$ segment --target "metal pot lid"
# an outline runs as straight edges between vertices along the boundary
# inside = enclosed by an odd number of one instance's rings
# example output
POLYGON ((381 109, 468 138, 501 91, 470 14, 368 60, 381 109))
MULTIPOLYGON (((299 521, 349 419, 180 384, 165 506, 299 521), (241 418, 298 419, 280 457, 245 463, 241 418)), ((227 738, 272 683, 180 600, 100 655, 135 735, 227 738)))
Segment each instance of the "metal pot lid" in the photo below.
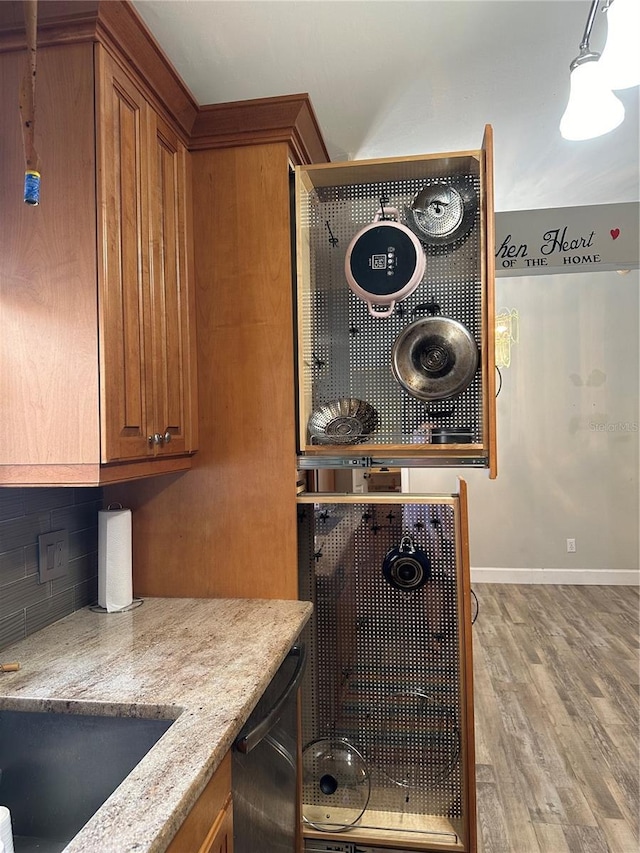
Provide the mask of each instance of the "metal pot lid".
POLYGON ((421 690, 410 689, 399 689, 385 697, 379 704, 371 708, 367 722, 367 728, 373 745, 371 759, 392 782, 404 788, 427 788, 440 787, 442 782, 450 776, 458 763, 460 754, 460 734, 454 709, 449 708, 421 690))
POLYGON ((399 383, 410 395, 425 401, 451 398, 459 395, 471 384, 479 363, 478 347, 472 335, 464 325, 450 318, 438 316, 431 316, 418 319, 409 324, 395 340, 392 350, 392 372, 399 383))
POLYGON ((303 820, 318 830, 330 832, 343 831, 350 828, 360 819, 368 804, 371 791, 370 773, 367 763, 359 751, 344 738, 316 739, 305 747, 302 754, 303 820))
POLYGON ((456 186, 439 182, 435 182, 422 188, 415 197, 410 207, 405 208, 406 223, 412 231, 418 235, 423 242, 433 245, 447 245, 465 236, 473 225, 477 208, 477 200, 475 192, 471 186, 464 185, 456 186))
POLYGON ((378 413, 370 404, 357 398, 345 397, 325 403, 313 411, 308 421, 308 430, 311 444, 353 444, 365 441, 370 434, 377 428, 378 420, 378 413))

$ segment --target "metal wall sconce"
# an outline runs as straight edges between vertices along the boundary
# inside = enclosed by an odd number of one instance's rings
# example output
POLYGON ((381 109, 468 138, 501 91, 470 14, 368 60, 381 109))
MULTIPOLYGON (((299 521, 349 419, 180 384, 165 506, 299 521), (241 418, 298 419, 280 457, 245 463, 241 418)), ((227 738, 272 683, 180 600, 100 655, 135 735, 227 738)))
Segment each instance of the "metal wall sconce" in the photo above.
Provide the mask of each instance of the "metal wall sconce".
POLYGON ((496 313, 495 322, 495 363, 498 368, 505 368, 510 366, 511 360, 511 345, 519 341, 519 312, 515 309, 502 308, 496 313))

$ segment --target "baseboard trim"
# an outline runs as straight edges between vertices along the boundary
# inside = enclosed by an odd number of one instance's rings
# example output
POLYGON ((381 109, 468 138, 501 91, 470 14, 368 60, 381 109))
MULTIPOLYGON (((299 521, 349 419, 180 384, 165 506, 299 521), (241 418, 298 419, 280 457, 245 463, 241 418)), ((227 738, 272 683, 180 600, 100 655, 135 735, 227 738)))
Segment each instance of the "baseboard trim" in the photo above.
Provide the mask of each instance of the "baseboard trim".
POLYGON ((500 568, 478 567, 471 569, 471 583, 482 583, 541 584, 596 585, 640 585, 640 571, 636 570, 580 569, 515 568, 500 568))

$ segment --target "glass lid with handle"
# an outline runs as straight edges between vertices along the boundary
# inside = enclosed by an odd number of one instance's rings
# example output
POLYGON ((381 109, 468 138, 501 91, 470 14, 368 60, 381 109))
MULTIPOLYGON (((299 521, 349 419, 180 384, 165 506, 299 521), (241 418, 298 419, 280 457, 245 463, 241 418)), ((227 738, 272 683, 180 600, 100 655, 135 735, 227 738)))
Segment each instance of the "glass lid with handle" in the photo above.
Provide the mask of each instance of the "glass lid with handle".
POLYGON ((303 750, 302 759, 303 781, 303 803, 302 810, 304 822, 316 829, 328 832, 346 831, 359 821, 368 805, 371 791, 371 782, 369 768, 361 753, 344 738, 321 738, 310 742, 303 750))

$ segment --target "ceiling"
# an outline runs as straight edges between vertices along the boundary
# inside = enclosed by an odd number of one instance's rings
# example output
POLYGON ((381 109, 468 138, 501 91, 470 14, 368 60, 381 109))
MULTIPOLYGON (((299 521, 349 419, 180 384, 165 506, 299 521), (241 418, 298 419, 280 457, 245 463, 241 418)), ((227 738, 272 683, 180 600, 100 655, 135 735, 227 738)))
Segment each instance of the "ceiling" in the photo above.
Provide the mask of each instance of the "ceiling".
MULTIPOLYGON (((558 125, 569 95, 569 62, 577 55, 591 0, 134 0, 134 5, 200 105, 308 92, 333 161, 443 152, 480 148, 485 123, 493 124, 495 140, 495 190, 497 211, 637 201, 639 197, 639 87, 617 93, 627 109, 624 124, 600 139, 572 143, 561 138, 558 125)), ((603 49, 607 23, 600 14, 593 28, 591 48, 603 49)))

